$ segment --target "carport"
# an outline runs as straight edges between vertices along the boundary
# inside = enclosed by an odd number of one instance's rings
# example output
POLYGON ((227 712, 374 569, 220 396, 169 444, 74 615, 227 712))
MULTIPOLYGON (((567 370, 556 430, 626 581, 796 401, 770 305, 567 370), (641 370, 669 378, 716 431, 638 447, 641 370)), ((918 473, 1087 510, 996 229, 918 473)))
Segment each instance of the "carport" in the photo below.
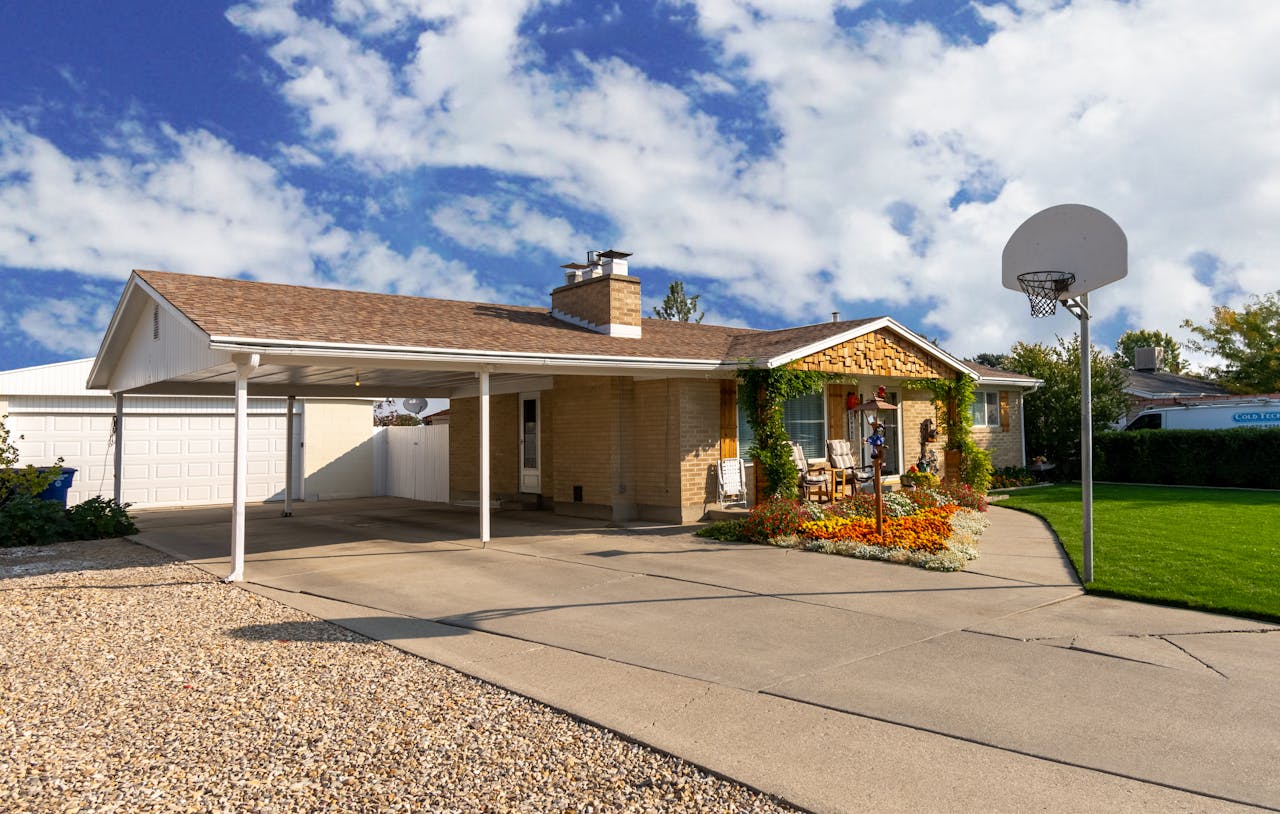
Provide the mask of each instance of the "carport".
MULTIPOLYGON (((286 397, 290 415, 296 398, 410 397, 479 398, 479 537, 482 544, 490 540, 490 396, 551 389, 555 375, 630 376, 638 375, 705 376, 725 367, 720 359, 662 359, 565 351, 594 331, 551 317, 546 310, 216 279, 152 271, 133 271, 114 312, 90 371, 87 388, 112 392, 119 433, 126 398, 133 395, 206 396, 235 394, 231 551, 233 567, 227 581, 243 580, 248 437, 247 404, 248 395, 286 397), (549 333, 550 321, 562 346, 543 353, 536 349, 549 333), (477 323, 503 336, 477 335, 477 323)), ((116 436, 114 465, 119 501, 122 437, 116 436)), ((292 512, 294 473, 288 471, 284 514, 292 512)))

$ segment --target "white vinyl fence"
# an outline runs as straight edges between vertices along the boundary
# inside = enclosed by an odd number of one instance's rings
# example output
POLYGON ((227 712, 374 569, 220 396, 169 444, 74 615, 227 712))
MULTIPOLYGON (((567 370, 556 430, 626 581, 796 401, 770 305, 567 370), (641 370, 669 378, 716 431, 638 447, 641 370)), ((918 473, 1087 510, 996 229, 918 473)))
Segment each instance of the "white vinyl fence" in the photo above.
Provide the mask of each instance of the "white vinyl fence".
POLYGON ((448 424, 404 427, 396 426, 380 428, 379 433, 381 451, 383 455, 380 469, 385 479, 378 490, 382 494, 424 501, 447 502, 449 498, 448 424))

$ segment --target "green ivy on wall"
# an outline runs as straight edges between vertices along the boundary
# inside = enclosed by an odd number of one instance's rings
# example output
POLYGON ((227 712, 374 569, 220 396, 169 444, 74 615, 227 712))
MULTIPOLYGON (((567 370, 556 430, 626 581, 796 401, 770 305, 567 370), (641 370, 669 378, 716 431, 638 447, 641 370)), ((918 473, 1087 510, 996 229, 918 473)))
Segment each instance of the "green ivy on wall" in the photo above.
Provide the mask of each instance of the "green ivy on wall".
POLYGON ((913 380, 905 383, 905 388, 918 390, 927 389, 932 393, 934 403, 940 408, 940 427, 947 437, 945 449, 959 451, 961 455, 960 479, 976 491, 985 492, 990 488, 992 468, 989 451, 977 446, 972 439, 971 414, 976 392, 976 381, 960 372, 952 379, 937 378, 913 380))
POLYGON ((785 401, 823 389, 826 383, 842 377, 822 372, 782 367, 769 369, 759 368, 747 368, 738 370, 738 399, 754 434, 754 442, 748 453, 759 462, 765 476, 767 496, 797 498, 799 473, 793 461, 783 420, 783 405, 785 401))

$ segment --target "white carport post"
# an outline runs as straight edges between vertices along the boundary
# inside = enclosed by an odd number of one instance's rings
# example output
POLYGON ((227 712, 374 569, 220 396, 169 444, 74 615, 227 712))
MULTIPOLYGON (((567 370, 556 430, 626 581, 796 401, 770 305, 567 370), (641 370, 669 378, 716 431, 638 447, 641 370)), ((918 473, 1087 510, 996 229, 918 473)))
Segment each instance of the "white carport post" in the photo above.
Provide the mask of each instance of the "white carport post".
POLYGON ((480 485, 481 535, 482 547, 490 540, 490 478, 489 455, 490 436, 489 428, 490 392, 490 370, 482 369, 479 373, 480 409, 479 423, 480 427, 480 485))
POLYGON ((236 365, 234 435, 232 544, 231 571, 225 581, 230 582, 243 580, 245 537, 245 508, 247 492, 247 380, 260 363, 260 356, 256 354, 237 355, 232 358, 236 365))
POLYGON ((294 416, 296 397, 291 395, 287 397, 286 424, 286 469, 285 504, 282 517, 292 517, 292 492, 294 480, 294 449, 295 439, 294 416))
POLYGON ((122 467, 123 445, 124 401, 124 393, 115 393, 115 415, 114 422, 115 444, 113 464, 113 473, 114 477, 113 496, 117 504, 122 503, 122 467))

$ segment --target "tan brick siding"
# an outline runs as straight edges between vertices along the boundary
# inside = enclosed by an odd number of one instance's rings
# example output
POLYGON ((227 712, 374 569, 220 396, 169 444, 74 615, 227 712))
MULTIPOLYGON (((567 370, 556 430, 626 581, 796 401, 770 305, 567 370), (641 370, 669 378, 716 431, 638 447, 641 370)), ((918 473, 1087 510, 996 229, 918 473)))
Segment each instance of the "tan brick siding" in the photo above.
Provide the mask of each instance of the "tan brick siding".
POLYGON ((678 412, 676 408, 679 384, 672 380, 635 382, 635 410, 632 441, 635 500, 640 507, 651 506, 677 507, 680 499, 680 482, 677 453, 678 412))
POLYGON ((890 331, 882 329, 805 357, 793 363, 796 368, 839 374, 856 375, 869 375, 906 378, 953 377, 955 372, 947 364, 890 331))
POLYGON ((557 504, 573 504, 573 486, 582 485, 583 503, 598 506, 613 506, 614 470, 619 426, 617 381, 609 377, 557 376, 554 383, 556 404, 550 425, 557 444, 552 495, 557 504))
POLYGON ((1009 428, 1007 432, 1003 432, 1000 426, 975 426, 972 431, 973 440, 980 447, 990 451, 993 467, 1024 466, 1022 443, 1023 433, 1021 401, 1022 393, 1017 390, 1007 390, 1008 396, 1009 428))
POLYGON ((905 391, 903 395, 902 420, 904 471, 917 463, 921 456, 921 425, 927 419, 932 419, 936 433, 936 441, 926 443, 924 452, 933 451, 937 457, 940 478, 944 473, 944 450, 947 437, 941 430, 936 408, 928 391, 905 391))
POLYGON ((715 501, 716 493, 715 469, 719 458, 719 420, 720 386, 717 380, 674 380, 673 385, 679 392, 679 444, 681 491, 680 502, 684 519, 691 520, 701 516, 707 505, 715 501))
MULTIPOLYGON (((450 400, 449 454, 450 458, 450 494, 453 499, 471 499, 479 494, 479 398, 463 398, 450 400)), ((518 395, 506 394, 490 397, 490 491, 496 497, 513 497, 518 493, 519 475, 518 445, 519 441, 518 395)))
POLYGON ((552 309, 577 318, 597 326, 612 324, 640 327, 642 315, 639 278, 620 275, 607 275, 565 285, 553 290, 551 295, 552 309))

